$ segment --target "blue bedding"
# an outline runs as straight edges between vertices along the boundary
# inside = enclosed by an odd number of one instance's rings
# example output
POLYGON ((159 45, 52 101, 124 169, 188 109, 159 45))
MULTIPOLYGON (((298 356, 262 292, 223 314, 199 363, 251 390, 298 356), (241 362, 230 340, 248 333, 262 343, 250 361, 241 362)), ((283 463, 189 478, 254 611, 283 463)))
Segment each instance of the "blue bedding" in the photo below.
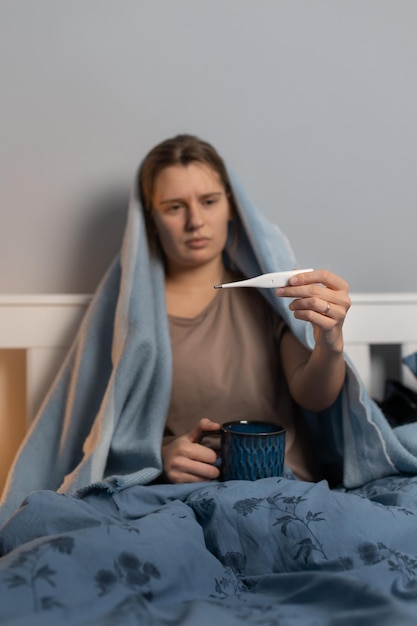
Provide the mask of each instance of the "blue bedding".
POLYGON ((298 481, 289 474, 282 478, 272 478, 253 482, 237 481, 174 485, 135 485, 113 494, 99 489, 78 497, 45 490, 32 493, 1 529, 0 588, 0 623, 25 626, 40 625, 115 626, 119 624, 208 626, 261 625, 396 625, 417 623, 417 476, 384 477, 354 490, 330 490, 326 481, 315 484, 298 481))
MULTIPOLYGON (((172 358, 165 299, 165 279, 163 259, 149 255, 145 224, 136 179, 133 184, 122 248, 97 290, 70 351, 12 465, 0 504, 0 525, 6 520, 30 491, 48 489, 72 495, 95 482, 116 492, 134 484, 147 484, 156 480, 162 473, 161 442, 171 395, 172 373, 172 358)), ((378 406, 370 398, 352 363, 346 355, 347 371, 346 380, 338 400, 322 414, 305 413, 319 465, 326 468, 324 475, 336 474, 346 487, 354 488, 384 476, 417 472, 417 424, 408 424, 398 429, 392 429, 378 406)), ((288 270, 299 266, 286 236, 258 211, 235 176, 230 175, 238 213, 231 224, 224 262, 249 277, 264 273, 288 270)), ((263 295, 301 343, 310 348, 315 344, 311 324, 295 319, 286 299, 276 297, 272 289, 267 289, 263 295)), ((214 416, 217 421, 224 422, 228 416, 214 416)), ((408 364, 414 371, 415 359, 408 364)))
MULTIPOLYGON (((320 464, 339 476, 346 489, 330 490, 326 482, 315 484, 295 480, 291 475, 254 482, 231 482, 190 485, 154 485, 162 473, 161 443, 170 399, 172 358, 166 312, 163 260, 150 255, 137 184, 134 180, 122 248, 99 287, 63 365, 13 463, 0 505, 0 624, 16 626, 122 626, 138 625, 231 626, 244 624, 269 626, 398 625, 417 622, 417 423, 391 428, 377 404, 372 401, 348 357, 346 380, 337 402, 321 415, 305 414, 320 464)), ((237 180, 231 176, 238 214, 231 224, 224 262, 248 277, 299 266, 285 236, 256 209, 237 180)), ((302 344, 313 347, 312 326, 294 318, 287 302, 268 291, 264 295, 302 344)))

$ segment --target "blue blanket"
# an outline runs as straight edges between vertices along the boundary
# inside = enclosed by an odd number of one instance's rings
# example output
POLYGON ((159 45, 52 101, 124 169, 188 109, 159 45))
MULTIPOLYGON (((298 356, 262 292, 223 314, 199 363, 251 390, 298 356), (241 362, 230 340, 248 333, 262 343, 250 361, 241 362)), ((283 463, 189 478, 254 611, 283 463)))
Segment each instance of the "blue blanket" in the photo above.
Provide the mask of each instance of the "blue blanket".
MULTIPOLYGON (((12 467, 0 507, 0 524, 14 511, 28 493, 40 489, 50 489, 74 495, 96 483, 106 490, 117 491, 135 484, 146 484, 157 478, 162 470, 160 448, 171 388, 171 355, 164 295, 164 275, 162 261, 149 253, 143 216, 135 180, 132 186, 127 223, 121 251, 98 288, 75 341, 12 467)), ((312 435, 322 465, 337 469, 346 487, 355 487, 380 477, 402 472, 415 473, 417 469, 417 432, 415 423, 393 432, 376 404, 369 398, 349 359, 345 385, 338 402, 323 415, 307 414, 312 435)), ((247 196, 232 172, 232 185, 239 212, 232 224, 224 261, 249 277, 260 273, 292 269, 298 265, 286 237, 260 213, 247 196)), ((310 325, 294 319, 287 301, 276 297, 272 290, 261 290, 270 305, 276 309, 302 343, 312 348, 313 340, 310 325)))
MULTIPOLYGON (((306 626, 415 624, 417 612, 417 424, 391 429, 378 407, 369 397, 348 358, 345 385, 336 404, 322 415, 305 414, 323 466, 340 466, 344 487, 330 489, 326 481, 315 484, 295 480, 292 475, 253 482, 217 482, 193 485, 154 485, 162 470, 160 448, 171 386, 171 357, 164 299, 164 278, 161 260, 149 255, 136 182, 133 186, 123 248, 99 287, 66 360, 11 470, 0 513, 0 623, 12 626, 113 626, 146 625, 222 626, 255 625, 306 626)), ((284 235, 258 212, 232 176, 239 212, 231 230, 224 261, 249 277, 264 272, 293 269, 298 264, 284 235)), ((311 327, 295 320, 286 303, 267 290, 262 293, 279 312, 301 342, 312 348, 311 327)))
POLYGON ((326 482, 311 484, 287 477, 248 482, 241 481, 188 485, 134 485, 114 494, 94 489, 82 498, 42 490, 31 495, 0 532, 0 623, 9 626, 131 626, 210 626, 273 625, 286 626, 383 625, 390 626, 415 625, 417 617, 417 477, 398 476, 382 478, 355 490, 330 490, 326 482))

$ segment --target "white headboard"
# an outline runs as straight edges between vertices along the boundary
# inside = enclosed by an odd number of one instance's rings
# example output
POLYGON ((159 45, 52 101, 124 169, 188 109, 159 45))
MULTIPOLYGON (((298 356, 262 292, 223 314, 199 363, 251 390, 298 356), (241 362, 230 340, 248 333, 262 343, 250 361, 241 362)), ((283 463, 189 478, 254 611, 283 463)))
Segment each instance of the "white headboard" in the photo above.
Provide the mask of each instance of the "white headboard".
MULTIPOLYGON (((27 417, 30 422, 37 410, 61 363, 74 337, 91 298, 87 295, 0 295, 0 349, 23 349, 26 356, 26 395, 27 417)), ((400 362, 400 356, 417 351, 417 293, 402 294, 352 294, 352 306, 345 322, 344 332, 346 349, 373 397, 380 397, 388 367, 393 367, 385 362, 382 346, 391 347, 390 359, 397 358, 397 368, 401 379, 411 387, 417 388, 416 380, 400 362)))
POLYGON ((407 367, 401 363, 402 357, 417 352, 417 293, 380 294, 352 294, 352 306, 346 318, 344 327, 345 349, 357 368, 369 392, 373 397, 381 399, 383 394, 385 379, 390 376, 396 378, 413 389, 417 389, 417 380, 407 367))
MULTIPOLYGON (((61 364, 75 335, 91 299, 89 295, 0 295, 0 429, 3 435, 0 439, 0 492, 4 484, 8 469, 31 420, 37 411, 61 364)), ((378 399, 382 398, 385 378, 389 375, 417 390, 417 381, 401 363, 401 356, 417 351, 417 293, 405 294, 352 294, 352 307, 347 316, 344 333, 346 350, 354 363, 372 396, 378 399)))

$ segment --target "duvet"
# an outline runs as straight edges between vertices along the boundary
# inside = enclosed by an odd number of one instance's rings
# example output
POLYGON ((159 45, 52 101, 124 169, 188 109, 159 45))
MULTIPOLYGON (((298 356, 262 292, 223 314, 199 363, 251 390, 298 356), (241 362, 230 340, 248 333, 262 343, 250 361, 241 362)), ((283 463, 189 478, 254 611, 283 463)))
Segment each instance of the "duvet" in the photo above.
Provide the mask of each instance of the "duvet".
POLYGON ((352 491, 331 489, 325 481, 316 484, 299 481, 288 475, 254 482, 237 481, 174 485, 134 485, 114 494, 94 489, 81 498, 45 490, 32 493, 1 529, 0 588, 0 623, 4 625, 41 626, 64 624, 81 626, 178 625, 195 626, 280 625, 409 625, 417 623, 417 476, 384 477, 352 491))

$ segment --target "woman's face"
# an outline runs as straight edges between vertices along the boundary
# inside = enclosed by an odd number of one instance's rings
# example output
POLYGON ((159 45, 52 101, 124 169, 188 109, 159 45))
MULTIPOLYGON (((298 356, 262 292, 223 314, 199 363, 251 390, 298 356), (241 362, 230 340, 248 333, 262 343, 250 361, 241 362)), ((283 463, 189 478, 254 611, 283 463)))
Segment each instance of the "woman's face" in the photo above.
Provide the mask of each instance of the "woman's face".
POLYGON ((167 259, 168 270, 178 269, 206 264, 219 259, 226 242, 229 222, 231 218, 231 210, 224 186, 217 172, 207 165, 199 162, 193 162, 185 166, 169 166, 160 172, 155 181, 152 202, 152 215, 159 239, 167 259))

